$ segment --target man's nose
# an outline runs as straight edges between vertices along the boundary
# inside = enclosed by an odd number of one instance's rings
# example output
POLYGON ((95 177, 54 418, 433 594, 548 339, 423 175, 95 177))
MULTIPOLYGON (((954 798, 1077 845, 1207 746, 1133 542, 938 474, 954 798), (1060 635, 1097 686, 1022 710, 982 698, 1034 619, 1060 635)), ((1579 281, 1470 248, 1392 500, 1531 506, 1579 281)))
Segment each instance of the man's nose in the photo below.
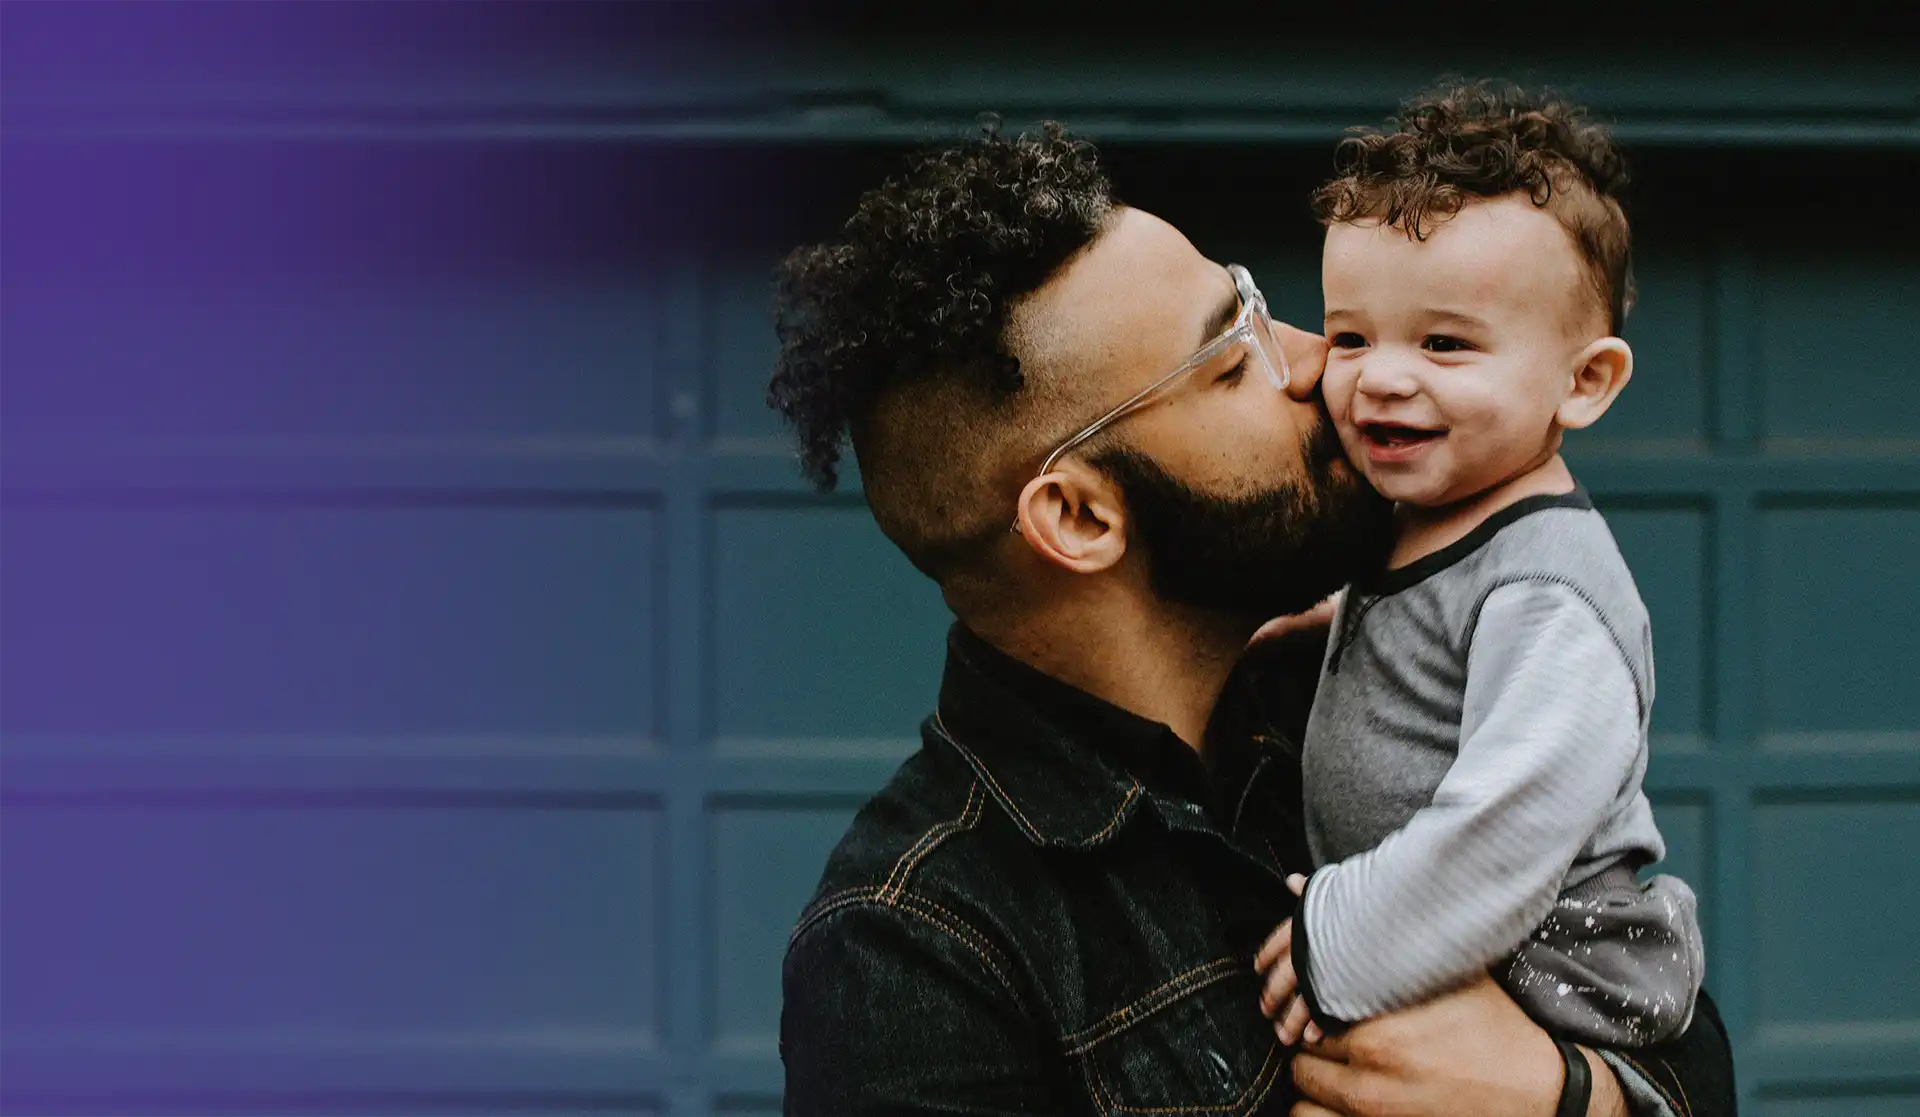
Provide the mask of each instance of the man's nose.
POLYGON ((1325 368, 1329 347, 1326 337, 1279 322, 1274 322, 1274 331, 1287 363, 1289 375, 1287 393, 1297 400, 1305 401, 1313 397, 1325 368))

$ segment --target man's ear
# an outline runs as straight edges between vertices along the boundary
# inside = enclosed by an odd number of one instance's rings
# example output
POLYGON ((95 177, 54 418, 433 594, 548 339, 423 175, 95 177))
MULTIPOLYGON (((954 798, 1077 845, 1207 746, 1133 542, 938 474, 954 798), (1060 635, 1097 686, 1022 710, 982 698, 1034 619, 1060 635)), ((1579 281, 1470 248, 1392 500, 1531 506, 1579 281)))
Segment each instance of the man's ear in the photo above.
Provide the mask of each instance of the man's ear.
POLYGON ((1631 379, 1633 368, 1633 356, 1630 346, 1622 338, 1609 336, 1594 341, 1577 356, 1568 395, 1556 411, 1556 421, 1565 429, 1583 429, 1601 418, 1631 379))
POLYGON ((1111 481, 1080 463, 1067 461, 1053 471, 1031 479, 1021 491, 1018 506, 1018 528, 1030 547, 1046 561, 1075 573, 1091 573, 1110 568, 1119 561, 1126 551, 1125 510, 1111 481))

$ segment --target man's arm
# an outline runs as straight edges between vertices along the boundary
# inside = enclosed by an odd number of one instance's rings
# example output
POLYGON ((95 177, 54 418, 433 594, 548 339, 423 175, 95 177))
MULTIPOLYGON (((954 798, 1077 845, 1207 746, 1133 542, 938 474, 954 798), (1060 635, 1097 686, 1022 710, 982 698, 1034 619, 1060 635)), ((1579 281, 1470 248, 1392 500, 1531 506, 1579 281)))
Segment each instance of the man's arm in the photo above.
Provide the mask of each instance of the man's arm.
MULTIPOLYGON (((1564 1080, 1564 1062, 1549 1037, 1489 978, 1412 1008, 1381 1016, 1314 1044, 1295 1056, 1292 1074, 1305 1099, 1294 1111, 1296 1117, 1386 1117, 1391 1114, 1427 1117, 1543 1117, 1554 1112, 1564 1080)), ((1689 1032, 1669 1043, 1626 1051, 1585 1052, 1594 1079, 1588 1117, 1734 1117, 1736 1106, 1730 1045, 1710 997, 1702 992, 1689 1032)))
POLYGON ((976 932, 943 911, 903 894, 893 904, 861 899, 804 924, 789 949, 784 964, 781 1050, 786 1072, 785 1113, 794 1117, 857 1117, 868 1114, 937 1114, 969 1117, 1067 1111, 1067 1104, 1048 1081, 1040 1058, 1046 1049, 1019 1003, 1008 967, 976 932))
POLYGON ((1601 1056, 1619 1073, 1628 1097, 1628 1109, 1637 1117, 1731 1117, 1736 1111, 1736 1085, 1731 1048, 1725 1026, 1710 996, 1703 989, 1696 998, 1695 1014, 1687 1033, 1659 1045, 1623 1050, 1602 1049, 1601 1056))

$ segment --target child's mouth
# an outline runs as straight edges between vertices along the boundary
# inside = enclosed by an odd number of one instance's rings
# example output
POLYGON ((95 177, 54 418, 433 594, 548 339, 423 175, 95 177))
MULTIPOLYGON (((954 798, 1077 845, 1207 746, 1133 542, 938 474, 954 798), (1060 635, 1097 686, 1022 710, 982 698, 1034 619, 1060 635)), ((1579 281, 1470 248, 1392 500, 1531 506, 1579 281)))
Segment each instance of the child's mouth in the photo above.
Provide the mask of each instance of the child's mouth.
POLYGON ((1413 458, 1444 436, 1445 430, 1423 428, 1387 423, 1365 423, 1360 425, 1360 431, 1365 441, 1369 459, 1380 463, 1401 462, 1413 458))

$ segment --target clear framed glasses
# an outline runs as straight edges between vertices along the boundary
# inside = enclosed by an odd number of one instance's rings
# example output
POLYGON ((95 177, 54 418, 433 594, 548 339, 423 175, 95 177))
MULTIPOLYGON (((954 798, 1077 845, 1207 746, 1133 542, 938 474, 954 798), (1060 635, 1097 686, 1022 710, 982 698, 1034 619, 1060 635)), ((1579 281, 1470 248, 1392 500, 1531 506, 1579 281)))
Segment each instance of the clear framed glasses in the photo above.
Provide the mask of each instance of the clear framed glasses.
MULTIPOLYGON (((1189 360, 1121 403, 1054 449, 1045 459, 1035 476, 1041 476, 1051 471, 1058 460, 1122 418, 1176 392, 1200 369, 1218 366, 1231 367, 1245 360, 1248 373, 1261 372, 1276 390, 1284 391, 1291 382, 1290 370, 1264 298, 1245 267, 1230 263, 1227 268, 1241 299, 1240 313, 1226 330, 1200 348, 1189 360)), ((1017 518, 1012 530, 1019 531, 1017 518)))

